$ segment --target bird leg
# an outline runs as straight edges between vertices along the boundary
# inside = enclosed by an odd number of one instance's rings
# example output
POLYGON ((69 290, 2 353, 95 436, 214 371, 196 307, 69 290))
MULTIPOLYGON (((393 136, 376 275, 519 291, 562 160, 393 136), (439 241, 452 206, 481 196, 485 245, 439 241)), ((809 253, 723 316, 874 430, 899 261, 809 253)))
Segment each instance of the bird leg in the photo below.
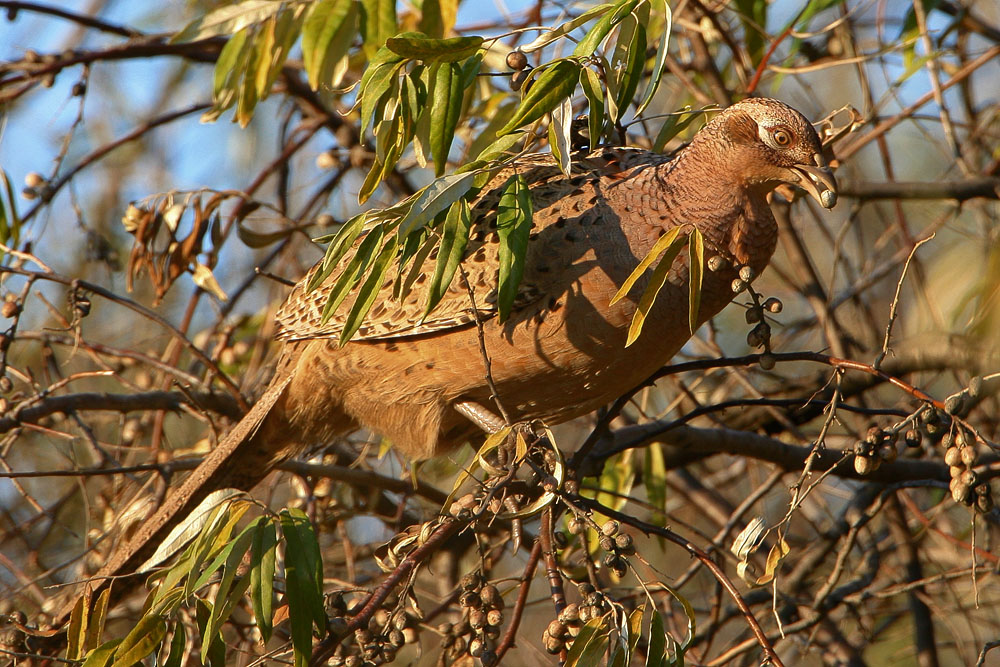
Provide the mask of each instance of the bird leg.
POLYGON ((467 418, 477 426, 489 434, 493 434, 506 426, 504 420, 478 403, 471 401, 462 401, 454 405, 455 410, 467 418))

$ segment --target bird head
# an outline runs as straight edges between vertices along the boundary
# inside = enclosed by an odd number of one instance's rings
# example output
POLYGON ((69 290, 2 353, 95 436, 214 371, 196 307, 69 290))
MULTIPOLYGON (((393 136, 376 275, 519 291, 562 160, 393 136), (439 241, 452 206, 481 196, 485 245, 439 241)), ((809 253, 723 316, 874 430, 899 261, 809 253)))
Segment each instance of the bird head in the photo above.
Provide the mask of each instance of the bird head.
POLYGON ((837 202, 837 183, 823 155, 821 140, 810 123, 801 113, 777 100, 764 98, 749 98, 729 107, 708 125, 722 134, 737 159, 728 166, 743 170, 742 175, 748 183, 770 189, 784 182, 802 188, 826 208, 832 208, 837 202))

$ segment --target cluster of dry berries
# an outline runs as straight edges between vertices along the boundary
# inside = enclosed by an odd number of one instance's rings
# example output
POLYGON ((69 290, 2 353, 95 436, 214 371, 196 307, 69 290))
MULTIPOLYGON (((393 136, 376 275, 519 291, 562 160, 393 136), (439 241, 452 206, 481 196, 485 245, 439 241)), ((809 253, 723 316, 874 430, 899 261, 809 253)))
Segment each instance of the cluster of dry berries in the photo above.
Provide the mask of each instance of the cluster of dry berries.
POLYGON ((993 507, 993 501, 989 484, 980 480, 973 467, 976 461, 973 436, 960 426, 956 426, 953 432, 946 433, 940 444, 945 448, 944 461, 949 467, 951 479, 949 486, 953 499, 958 503, 963 503, 983 513, 989 512, 993 507))
POLYGON ((855 455, 854 464, 856 472, 861 475, 866 475, 878 469, 883 461, 892 463, 896 459, 898 454, 896 446, 898 435, 897 431, 887 430, 872 425, 868 430, 865 438, 856 442, 854 450, 855 455))
POLYGON ((511 51, 506 58, 506 63, 508 67, 515 71, 511 77, 511 86, 512 90, 517 91, 521 89, 530 76, 531 69, 528 65, 527 57, 522 51, 511 51))
MULTIPOLYGON (((340 644, 328 662, 333 667, 373 667, 393 662, 396 658, 397 652, 406 644, 416 643, 418 636, 415 628, 416 620, 398 606, 394 600, 388 600, 386 604, 375 612, 369 620, 368 627, 354 631, 355 645, 340 644)), ((329 627, 331 633, 337 635, 346 634, 348 609, 342 594, 335 594, 327 605, 331 615, 329 627)))
POLYGON ((457 623, 444 623, 438 628, 443 638, 442 642, 446 660, 455 661, 466 655, 479 659, 484 666, 488 667, 497 663, 496 642, 500 635, 500 628, 504 619, 503 615, 504 601, 496 586, 485 582, 479 573, 468 573, 461 580, 462 593, 459 600, 462 611, 462 620, 457 623))
POLYGON ((627 571, 627 558, 635 554, 635 548, 631 536, 621 531, 621 527, 618 521, 610 520, 602 524, 599 542, 602 550, 606 552, 602 560, 603 565, 611 571, 618 577, 624 576, 627 571))
POLYGON ((610 606, 604 595, 588 582, 578 584, 581 602, 569 604, 560 611, 557 618, 550 622, 543 632, 542 641, 547 653, 556 654, 568 649, 584 625, 591 620, 600 617, 609 610, 610 606))

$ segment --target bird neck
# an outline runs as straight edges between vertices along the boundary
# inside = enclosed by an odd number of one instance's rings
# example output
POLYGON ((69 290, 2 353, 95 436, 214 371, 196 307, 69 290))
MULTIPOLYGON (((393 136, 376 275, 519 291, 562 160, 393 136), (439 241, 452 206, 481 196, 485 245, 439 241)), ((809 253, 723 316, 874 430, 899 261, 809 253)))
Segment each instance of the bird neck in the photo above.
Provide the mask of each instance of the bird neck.
POLYGON ((701 231, 712 248, 740 264, 748 264, 757 269, 763 269, 774 250, 777 228, 766 199, 768 189, 749 183, 726 157, 726 152, 697 139, 669 162, 658 166, 655 176, 663 193, 674 224, 690 224, 701 231))

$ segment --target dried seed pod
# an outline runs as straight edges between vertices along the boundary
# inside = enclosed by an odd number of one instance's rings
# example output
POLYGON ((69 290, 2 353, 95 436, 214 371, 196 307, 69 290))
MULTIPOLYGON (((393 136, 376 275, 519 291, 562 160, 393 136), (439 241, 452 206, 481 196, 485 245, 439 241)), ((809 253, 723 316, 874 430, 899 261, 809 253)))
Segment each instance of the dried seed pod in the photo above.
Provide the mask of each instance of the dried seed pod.
POLYGON ((965 471, 964 467, 960 465, 956 466, 949 466, 949 473, 952 479, 956 479, 960 478, 961 474, 965 471))
POLYGON ((482 578, 478 572, 470 572, 463 576, 460 581, 460 585, 464 590, 469 591, 479 588, 482 583, 482 578))
POLYGON ((761 320, 761 316, 760 312, 756 308, 750 307, 745 312, 745 319, 748 324, 755 324, 761 320))
POLYGON ((492 609, 487 612, 486 617, 487 625, 494 626, 498 626, 502 624, 503 620, 503 613, 498 609, 492 609))
POLYGON ((856 455, 854 459, 854 468, 858 475, 866 475, 874 471, 875 467, 874 463, 874 459, 866 455, 856 455))
POLYGON ((568 604, 559 614, 558 620, 568 625, 575 622, 579 621, 579 606, 575 603, 568 604))
POLYGON ((776 363, 776 358, 772 353, 766 352, 760 355, 758 362, 759 366, 764 370, 768 371, 773 369, 776 363))
POLYGON ((864 440, 856 441, 853 450, 856 456, 864 456, 870 454, 870 446, 864 440))
POLYGON ((483 605, 490 608, 503 608, 503 599, 495 585, 490 584, 486 584, 480 592, 480 597, 483 605))
POLYGON ((585 527, 585 523, 575 516, 569 519, 567 523, 567 528, 569 532, 573 535, 578 535, 582 533, 585 527))
POLYGON ((543 489, 547 492, 551 493, 557 490, 559 485, 557 479, 551 475, 547 475, 542 481, 541 485, 543 489))
POLYGON ((419 637, 417 630, 411 627, 408 627, 404 629, 403 628, 402 633, 406 644, 413 644, 418 641, 419 637))
POLYGON ((472 609, 478 609, 483 605, 479 594, 471 590, 467 590, 459 597, 460 606, 472 609))
POLYGON ((601 526, 601 530, 602 534, 606 536, 613 537, 619 532, 620 528, 620 523, 613 519, 606 522, 601 526))
POLYGON ((621 533, 615 537, 615 546, 624 553, 628 552, 630 556, 634 551, 633 539, 629 534, 621 533))
POLYGON ((968 386, 968 394, 970 398, 978 398, 981 393, 983 380, 981 376, 975 376, 970 379, 968 386))
POLYGON ((567 629, 566 625, 561 621, 557 619, 553 619, 548 625, 545 631, 550 637, 560 639, 565 636, 567 629))
POLYGON ((528 79, 529 79, 531 70, 525 69, 523 70, 515 71, 511 78, 511 89, 514 91, 519 91, 525 84, 528 79))
POLYGON ((547 653, 554 655, 559 654, 565 647, 565 641, 553 637, 543 638, 543 645, 547 653))
POLYGON ((953 500, 957 503, 963 503, 969 498, 970 487, 958 480, 951 488, 953 500))
POLYGON ((392 625, 394 629, 402 631, 403 630, 410 625, 410 620, 409 616, 405 613, 399 613, 394 616, 392 620, 392 625))
POLYGON ((349 628, 347 621, 343 616, 332 616, 328 622, 328 632, 332 635, 338 637, 342 637, 347 635, 349 628))
POLYGON ((963 394, 955 394, 948 397, 945 401, 945 412, 951 415, 958 413, 961 410, 963 402, 963 394))
POLYGON ((958 447, 952 446, 945 451, 944 462, 950 467, 957 467, 961 465, 962 459, 958 447))
POLYGON ((740 267, 739 274, 740 279, 748 283, 752 282, 757 276, 756 272, 750 265, 745 265, 740 267))
POLYGON ((890 463, 894 462, 898 455, 895 445, 890 443, 884 443, 879 447, 878 452, 880 458, 884 461, 890 463))
POLYGON ((976 486, 979 482, 978 474, 974 470, 968 469, 961 474, 960 479, 964 484, 970 487, 976 486))
POLYGON ((599 539, 599 544, 600 548, 604 551, 611 551, 614 547, 615 543, 613 538, 606 535, 601 535, 599 539))
POLYGON ((36 188, 41 186, 47 181, 39 172, 30 172, 26 174, 24 179, 25 185, 31 188, 36 188))
POLYGON ((16 301, 5 301, 0 309, 0 314, 5 318, 12 318, 18 315, 21 311, 20 304, 16 301))
POLYGON ((747 283, 743 280, 739 278, 737 278, 732 281, 731 285, 731 289, 734 294, 738 294, 744 291, 747 287, 747 283))
POLYGON ((915 429, 909 429, 905 434, 904 439, 905 443, 908 448, 916 448, 921 446, 922 442, 922 436, 919 430, 915 429))
POLYGON ((724 268, 727 264, 726 260, 722 257, 718 255, 712 255, 707 261, 707 266, 710 271, 715 272, 719 271, 724 268))
POLYGON ((525 69, 528 63, 526 55, 522 51, 516 50, 508 53, 506 57, 506 63, 509 68, 513 70, 520 71, 525 69))
POLYGON ((769 340, 771 331, 770 326, 765 322, 760 322, 747 334, 747 343, 749 346, 757 348, 765 346, 769 340))
POLYGON ((991 512, 994 506, 994 503, 991 495, 977 495, 975 501, 975 508, 977 512, 984 514, 991 512))
POLYGON ((487 624, 486 613, 479 609, 473 609, 469 615, 469 622, 472 628, 476 630, 482 629, 487 624))
POLYGON ((468 652, 472 657, 481 657, 486 649, 484 640, 477 637, 470 640, 468 652))
POLYGON ((596 589, 591 583, 587 582, 582 582, 577 585, 578 591, 581 596, 585 597, 595 593, 596 589))
POLYGON ((400 630, 394 629, 389 634, 387 639, 390 646, 397 649, 402 647, 407 642, 404 633, 400 630))
POLYGON ((783 304, 778 298, 772 297, 768 297, 763 303, 763 308, 772 314, 776 314, 781 312, 783 308, 783 304))
POLYGON ((961 461, 966 466, 971 466, 975 464, 976 460, 976 454, 975 449, 971 446, 967 445, 958 448, 959 450, 961 461))

